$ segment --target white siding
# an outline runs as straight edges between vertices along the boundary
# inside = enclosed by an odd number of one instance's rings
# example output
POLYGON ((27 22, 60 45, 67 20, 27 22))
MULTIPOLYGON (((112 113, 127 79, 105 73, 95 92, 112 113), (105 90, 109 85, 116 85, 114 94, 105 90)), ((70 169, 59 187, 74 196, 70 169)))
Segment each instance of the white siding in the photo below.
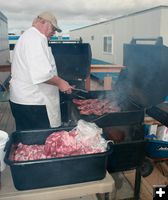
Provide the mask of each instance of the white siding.
POLYGON ((161 20, 160 35, 163 36, 163 42, 167 47, 168 45, 168 8, 163 8, 162 11, 161 15, 161 19, 160 22, 161 20))
POLYGON ((132 37, 137 38, 155 38, 159 36, 163 36, 167 44, 168 42, 168 19, 168 7, 159 7, 140 12, 129 15, 114 19, 101 23, 96 24, 71 31, 69 36, 73 39, 76 39, 82 36, 83 42, 87 42, 91 44, 92 53, 92 57, 98 59, 117 64, 123 64, 123 44, 131 41, 132 37), (103 37, 106 35, 113 35, 113 54, 103 54, 103 37), (92 36, 94 36, 94 40, 91 40, 92 36))
MULTIPOLYGON (((8 38, 8 30, 7 19, 0 11, 0 65, 9 64, 8 62, 10 59, 9 49, 8 38)), ((1 82, 4 82, 9 75, 11 73, 7 72, 0 72, 0 78, 1 82)))
POLYGON ((8 32, 7 19, 0 11, 0 64, 6 64, 8 60, 9 61, 10 59, 9 51, 8 36, 8 32))

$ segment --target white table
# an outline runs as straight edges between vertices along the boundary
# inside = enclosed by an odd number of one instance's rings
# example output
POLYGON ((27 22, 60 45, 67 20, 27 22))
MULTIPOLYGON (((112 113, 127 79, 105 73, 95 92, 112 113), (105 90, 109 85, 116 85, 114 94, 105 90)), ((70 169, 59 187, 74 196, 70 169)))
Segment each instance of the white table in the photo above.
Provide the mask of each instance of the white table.
POLYGON ((68 185, 39 189, 20 191, 16 190, 14 187, 9 167, 7 166, 5 170, 1 174, 1 185, 0 196, 0 200, 58 200, 62 199, 75 198, 98 193, 104 194, 105 198, 105 199, 109 199, 110 194, 112 194, 115 190, 115 184, 113 178, 107 172, 105 178, 99 181, 88 182, 77 184, 68 185))

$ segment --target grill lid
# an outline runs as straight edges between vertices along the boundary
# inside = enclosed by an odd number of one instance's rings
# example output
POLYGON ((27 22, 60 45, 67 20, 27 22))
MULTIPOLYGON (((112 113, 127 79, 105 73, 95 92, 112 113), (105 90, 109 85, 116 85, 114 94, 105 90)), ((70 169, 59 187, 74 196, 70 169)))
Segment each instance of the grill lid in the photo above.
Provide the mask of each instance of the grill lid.
POLYGON ((117 96, 121 101, 130 99, 138 105, 142 107, 148 107, 159 104, 159 103, 163 102, 165 98, 168 94, 168 80, 167 76, 168 72, 168 46, 163 45, 161 36, 160 38, 154 39, 133 39, 130 44, 124 44, 124 61, 123 61, 125 68, 121 71, 117 82, 114 87, 115 92, 117 92, 117 96), (137 40, 143 41, 149 40, 149 41, 153 40, 156 41, 155 44, 137 44, 137 40))
POLYGON ((146 110, 146 112, 147 114, 160 122, 164 125, 168 127, 168 103, 164 102, 164 103, 159 104, 156 106, 154 106, 146 110))
POLYGON ((87 43, 50 43, 49 46, 51 46, 52 52, 54 56, 56 63, 59 76, 64 79, 68 81, 77 80, 81 81, 85 80, 88 75, 89 75, 91 62, 91 49, 89 44, 87 43))

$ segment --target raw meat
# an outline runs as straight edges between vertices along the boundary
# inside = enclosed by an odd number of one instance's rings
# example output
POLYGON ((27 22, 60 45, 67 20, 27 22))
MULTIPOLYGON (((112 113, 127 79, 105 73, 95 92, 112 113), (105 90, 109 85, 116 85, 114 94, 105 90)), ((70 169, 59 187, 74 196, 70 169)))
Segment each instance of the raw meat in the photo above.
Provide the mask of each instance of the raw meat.
POLYGON ((51 158, 68 156, 86 154, 96 153, 103 152, 105 149, 100 148, 99 143, 100 139, 100 135, 96 134, 95 137, 91 137, 91 134, 89 133, 86 134, 86 137, 81 137, 79 133, 76 129, 72 129, 72 130, 68 132, 63 130, 64 131, 54 132, 48 136, 46 140, 44 145, 36 145, 38 144, 30 145, 23 144, 21 143, 17 144, 13 151, 11 155, 11 160, 17 161, 21 161, 34 160, 51 158))
POLYGON ((33 160, 42 159, 50 158, 52 156, 47 156, 45 153, 44 149, 44 145, 27 145, 20 143, 19 143, 16 148, 12 155, 12 160, 19 161, 33 160))
POLYGON ((72 155, 76 155, 79 154, 79 151, 81 147, 78 145, 76 140, 75 139, 76 132, 74 131, 72 132, 62 131, 60 132, 55 132, 50 135, 47 139, 45 143, 45 151, 47 155, 50 155, 56 157, 60 157, 72 155))

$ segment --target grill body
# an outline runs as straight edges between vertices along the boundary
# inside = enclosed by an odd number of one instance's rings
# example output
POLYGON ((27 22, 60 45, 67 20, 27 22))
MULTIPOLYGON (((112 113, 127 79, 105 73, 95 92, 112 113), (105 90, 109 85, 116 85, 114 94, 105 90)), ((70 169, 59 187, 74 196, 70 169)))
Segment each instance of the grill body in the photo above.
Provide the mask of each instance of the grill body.
MULTIPOLYGON (((109 140, 109 129, 113 132, 118 131, 122 136, 121 140, 112 145, 113 153, 108 158, 108 165, 107 169, 111 172, 121 171, 133 169, 136 169, 135 190, 134 199, 139 199, 140 181, 141 174, 140 170, 145 154, 145 149, 146 143, 144 140, 143 121, 146 112, 153 117, 156 118, 167 125, 167 115, 161 117, 157 111, 163 108, 156 106, 163 102, 168 93, 167 87, 168 83, 167 75, 168 73, 168 61, 167 57, 168 53, 168 48, 164 44, 161 37, 154 39, 133 39, 130 44, 124 44, 123 53, 124 57, 123 64, 125 67, 120 73, 118 79, 113 87, 113 90, 109 91, 90 91, 86 94, 78 92, 74 95, 67 96, 67 95, 61 93, 61 105, 63 126, 75 125, 79 119, 83 119, 89 122, 93 122, 103 129, 105 138, 109 140), (120 106, 121 110, 120 112, 106 114, 101 116, 96 116, 92 115, 86 116, 80 114, 76 107, 72 102, 72 98, 77 98, 77 96, 85 99, 94 98, 107 98, 117 102, 118 106, 120 106), (154 42, 154 44, 146 44, 147 40, 154 42)), ((91 50, 87 46, 87 51, 84 52, 84 59, 81 60, 82 57, 77 56, 80 61, 77 65, 76 56, 68 57, 64 61, 70 61, 70 65, 65 66, 69 68, 67 71, 63 70, 64 66, 61 61, 64 57, 64 52, 61 51, 63 54, 58 56, 56 50, 53 50, 56 61, 61 58, 60 62, 57 62, 58 71, 61 76, 67 80, 84 89, 84 83, 86 78, 89 74, 90 61, 91 57, 91 50), (71 77, 66 75, 69 69, 71 73, 71 77), (72 65, 71 61, 75 62, 75 65, 72 65), (74 71, 74 66, 76 66, 74 71)), ((75 54, 78 54, 75 49, 75 54)))

